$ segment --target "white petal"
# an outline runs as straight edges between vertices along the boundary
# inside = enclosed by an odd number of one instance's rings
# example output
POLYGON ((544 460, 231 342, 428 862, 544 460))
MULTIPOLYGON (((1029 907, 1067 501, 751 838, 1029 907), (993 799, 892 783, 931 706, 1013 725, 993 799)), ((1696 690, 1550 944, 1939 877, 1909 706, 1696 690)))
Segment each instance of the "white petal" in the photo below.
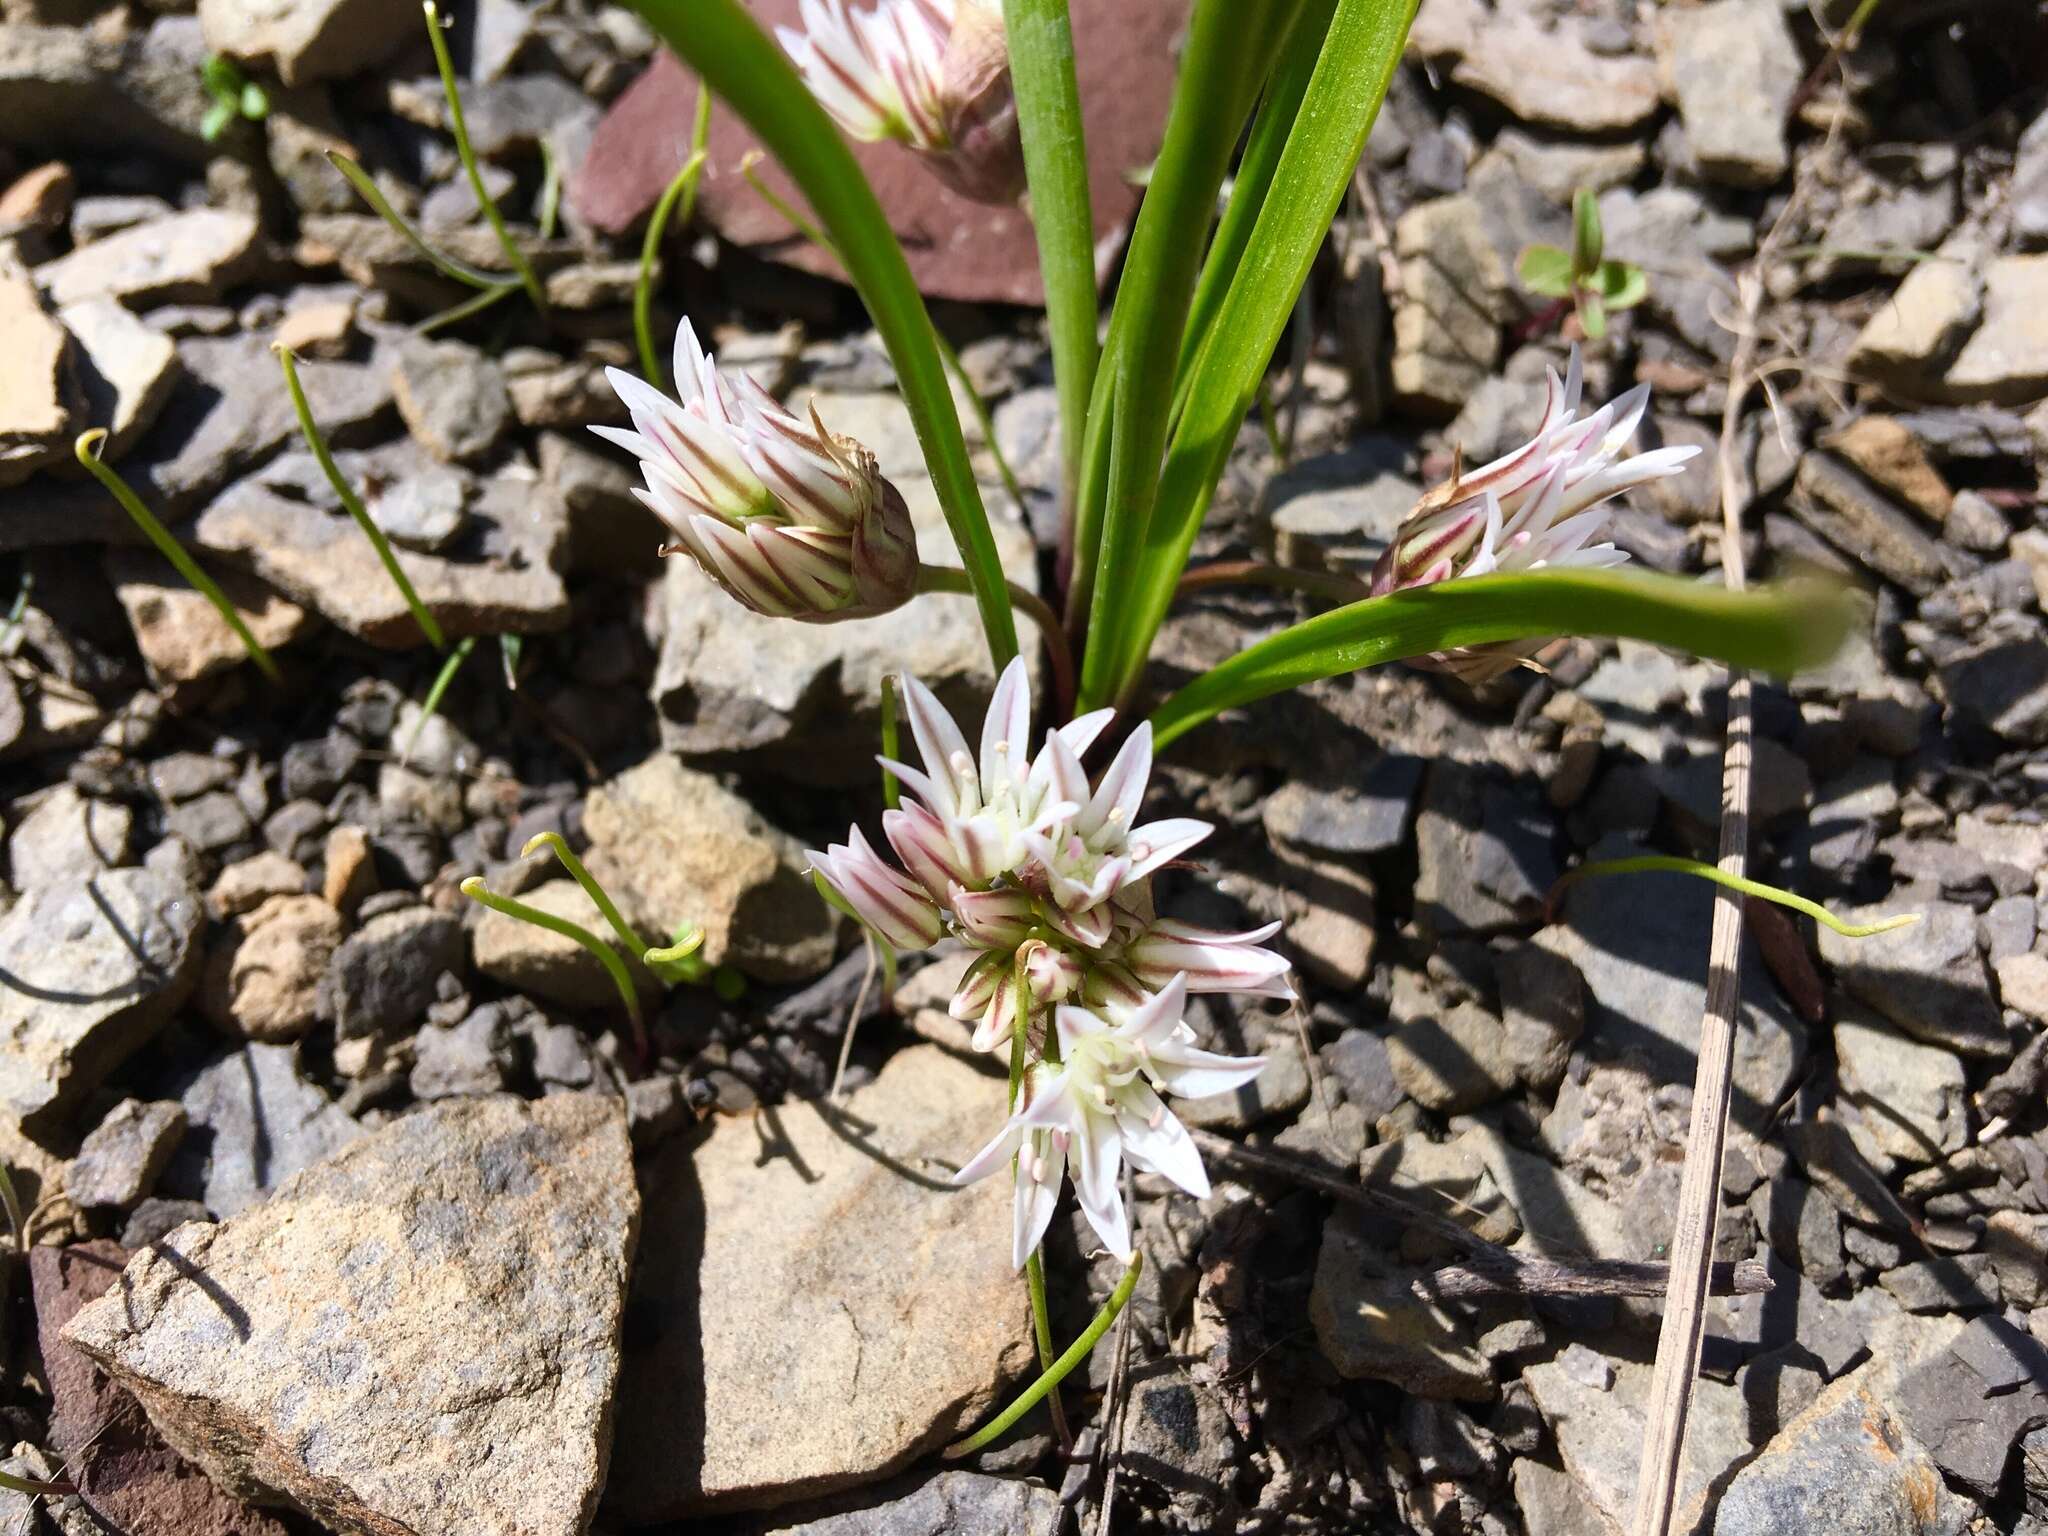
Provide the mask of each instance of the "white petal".
POLYGON ((998 783, 1006 783, 1021 791, 1029 749, 1030 698, 1028 672, 1021 655, 1007 664, 996 686, 983 723, 980 760, 980 788, 984 802, 993 798, 998 783))
POLYGON ((1092 832, 1114 818, 1126 829, 1132 824, 1142 801, 1152 765, 1152 731, 1147 721, 1139 726, 1116 756, 1092 798, 1076 819, 1076 825, 1085 833, 1092 832))
POLYGON ((1025 1147, 1019 1161, 1013 1209, 1013 1266, 1021 1271, 1042 1240, 1055 1211, 1059 1190, 1066 1171, 1066 1153, 1062 1136, 1041 1134, 1025 1147), (1025 1168, 1025 1159, 1042 1159, 1043 1167, 1025 1168))
POLYGON ((944 819, 969 814, 980 807, 975 771, 964 737, 931 690, 915 678, 905 674, 901 680, 906 713, 926 771, 939 799, 930 807, 944 819))
POLYGON ((1083 1212, 1107 1249, 1127 1264, 1132 1256, 1128 1220, 1118 1185, 1121 1171, 1121 1142, 1115 1119, 1110 1115, 1089 1113, 1081 1115, 1076 1137, 1077 1168, 1074 1183, 1083 1212))
POLYGON ((1265 1056, 1238 1058, 1202 1050, 1176 1042, 1153 1050, 1149 1063, 1154 1075, 1166 1090, 1180 1097, 1205 1098, 1237 1089, 1255 1078, 1266 1064, 1265 1056))
POLYGON ((1160 1174, 1197 1199, 1208 1197, 1212 1191, 1202 1160, 1184 1125, 1147 1085, 1135 1082, 1120 1094, 1118 1122, 1125 1156, 1139 1169, 1160 1174))

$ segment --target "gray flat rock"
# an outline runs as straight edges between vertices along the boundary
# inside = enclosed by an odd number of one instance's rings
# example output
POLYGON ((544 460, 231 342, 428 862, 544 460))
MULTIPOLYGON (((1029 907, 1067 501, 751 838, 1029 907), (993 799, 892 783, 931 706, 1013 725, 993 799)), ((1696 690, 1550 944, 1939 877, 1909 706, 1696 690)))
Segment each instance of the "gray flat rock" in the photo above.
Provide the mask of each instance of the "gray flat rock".
POLYGON ((409 1115, 286 1183, 270 1201, 220 1225, 186 1224, 131 1262, 118 1293, 82 1309, 63 1334, 139 1397, 166 1440, 239 1498, 287 1496, 335 1531, 357 1536, 430 1531, 520 1532, 527 1536, 582 1536, 604 1480, 620 1354, 620 1318, 639 1216, 622 1100, 594 1095, 559 1095, 532 1103, 501 1097, 457 1102, 409 1115))

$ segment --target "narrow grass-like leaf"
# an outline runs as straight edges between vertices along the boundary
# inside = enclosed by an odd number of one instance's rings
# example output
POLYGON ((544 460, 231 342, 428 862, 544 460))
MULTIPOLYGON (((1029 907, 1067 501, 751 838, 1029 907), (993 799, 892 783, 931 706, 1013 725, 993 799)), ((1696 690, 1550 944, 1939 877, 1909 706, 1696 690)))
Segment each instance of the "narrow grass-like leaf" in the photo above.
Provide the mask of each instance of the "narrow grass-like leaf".
POLYGON ((295 354, 280 341, 271 348, 278 357, 302 434, 334 491, 371 544, 423 634, 436 649, 445 649, 446 641, 441 628, 402 569, 387 538, 341 473, 320 433, 298 375, 295 354))
POLYGON ((1820 904, 1787 889, 1739 875, 1700 860, 1664 855, 1648 855, 1588 862, 1571 869, 1554 884, 1545 902, 1546 912, 1555 914, 1564 890, 1583 879, 1633 873, 1670 872, 1702 878, 1748 896, 1799 911, 1847 938, 1867 938, 1919 922, 1921 913, 1900 913, 1865 924, 1851 924, 1833 914, 1820 904))
POLYGON ((1233 281, 1191 369, 1185 406, 1162 472, 1157 500, 1118 609, 1120 621, 1100 656, 1091 642, 1089 660, 1096 686, 1085 694, 1090 703, 1122 700, 1133 686, 1181 575, 1229 452, 1351 178, 1403 47, 1413 10, 1412 0, 1340 0, 1233 281))
MULTIPOLYGON (((552 831, 544 831, 530 838, 520 851, 523 859, 543 848, 551 850, 564 868, 590 898, 629 954, 647 951, 644 940, 627 924, 613 900, 573 852, 560 834, 552 831)), ((697 943, 702 944, 702 932, 697 935, 697 943)))
POLYGON ((420 335, 430 335, 493 308, 504 300, 523 291, 522 287, 516 280, 495 285, 432 315, 415 328, 420 335))
POLYGON ((741 116, 793 177, 838 253, 890 354, 948 525, 971 581, 993 659, 999 667, 1017 654, 1017 637, 1001 563, 933 336, 931 321, 898 242, 869 184, 840 135, 784 56, 737 0, 633 0, 635 9, 741 116))
POLYGON ((1046 304, 1061 429, 1064 505, 1071 508, 1098 352, 1094 240, 1084 129, 1077 87, 1068 0, 1004 0, 1011 72, 1046 304))
POLYGON ((494 199, 488 191, 468 135, 455 72, 436 4, 431 0, 425 0, 422 8, 449 111, 449 122, 459 158, 478 203, 507 258, 538 309, 545 312, 548 303, 537 275, 513 238, 494 199))
POLYGON ((273 658, 256 638, 215 581, 203 571, 168 529, 146 508, 118 473, 99 458, 99 447, 108 434, 105 429, 93 429, 77 437, 73 448, 78 462, 94 476, 185 580, 204 595, 240 640, 251 659, 272 682, 282 681, 273 658))
POLYGON ((474 267, 442 252, 425 239, 421 232, 393 207, 369 175, 349 157, 337 151, 327 151, 327 158, 355 188, 359 195, 427 261, 446 276, 479 289, 494 289, 509 284, 516 288, 519 280, 474 267))
POLYGON ((1250 110, 1301 0, 1197 0, 1160 151, 1132 237, 1112 316, 1113 345, 1107 349, 1091 403, 1091 415, 1113 399, 1106 457, 1083 451, 1084 471, 1101 462, 1107 474, 1099 484, 1084 478, 1076 508, 1075 583, 1086 591, 1089 637, 1082 663, 1078 708, 1089 709, 1108 701, 1118 681, 1114 668, 1140 545, 1151 517, 1170 425, 1173 377, 1189 307, 1220 185, 1250 110))
POLYGON ((1821 663, 1837 649, 1855 616, 1847 591, 1824 582, 1802 582, 1740 594, 1649 572, 1550 570, 1457 579, 1361 601, 1286 628, 1198 677, 1169 698, 1151 717, 1158 747, 1229 708, 1316 680, 1376 664, 1464 647, 1567 634, 1636 638, 1753 670, 1782 674, 1821 663))
POLYGON ((1230 196, 1206 256, 1190 310, 1176 369, 1175 416, 1183 409, 1192 366, 1237 275, 1244 252, 1264 203, 1327 35, 1337 0, 1307 0, 1295 19, 1260 102, 1231 183, 1230 196))
POLYGON ((35 1497, 69 1495, 76 1492, 76 1485, 68 1481, 44 1481, 22 1478, 9 1473, 0 1472, 0 1489, 35 1497))
POLYGON ((577 923, 489 891, 481 876, 471 876, 461 882, 460 890, 467 897, 492 910, 573 940, 599 960, 615 985, 630 1020, 637 1048, 644 1060, 648 1053, 648 1043, 637 988, 622 958, 607 942, 577 923))
POLYGON ((695 151, 666 189, 657 204, 644 236, 633 302, 635 337, 644 377, 659 390, 667 390, 667 371, 661 360, 652 329, 652 301, 660 248, 677 203, 692 198, 706 157, 702 150, 695 151))
POLYGON ((464 637, 446 656, 421 705, 420 711, 400 756, 400 766, 406 765, 428 725, 438 712, 443 699, 454 678, 473 651, 476 637, 472 635, 464 637))
POLYGON ((691 152, 684 165, 664 191, 651 216, 643 240, 633 302, 634 329, 644 377, 659 390, 667 390, 666 372, 653 338, 651 319, 654 274, 672 216, 680 206, 682 227, 687 228, 694 211, 697 189, 706 159, 712 97, 709 88, 700 84, 692 131, 691 152))

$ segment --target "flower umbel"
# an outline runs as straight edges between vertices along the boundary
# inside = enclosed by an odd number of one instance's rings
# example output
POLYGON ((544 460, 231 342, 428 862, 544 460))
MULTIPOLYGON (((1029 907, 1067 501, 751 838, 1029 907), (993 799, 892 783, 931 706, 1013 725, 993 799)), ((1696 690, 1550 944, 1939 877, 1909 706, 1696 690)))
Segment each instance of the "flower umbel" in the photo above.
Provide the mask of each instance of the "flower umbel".
POLYGON ((872 454, 858 442, 829 432, 814 412, 806 425, 749 377, 721 374, 685 319, 677 331, 674 366, 679 398, 673 401, 645 381, 612 367, 606 376, 632 415, 633 430, 594 426, 592 432, 631 451, 640 462, 646 486, 634 492, 677 536, 663 554, 684 550, 732 597, 759 614, 820 622, 876 615, 897 607, 914 595, 918 569, 914 530, 901 495, 879 474, 872 454))
POLYGON ((1048 733, 1036 756, 1029 756, 1030 704, 1026 666, 1016 659, 1002 673, 983 725, 978 756, 928 688, 904 679, 905 708, 924 768, 886 762, 906 791, 903 806, 884 816, 884 831, 908 874, 888 865, 856 828, 845 843, 811 855, 812 868, 876 933, 898 948, 917 948, 950 934, 975 952, 949 1007, 982 1052, 1007 1047, 1020 1027, 1047 1058, 1027 1070, 1018 1115, 971 1167, 977 1177, 1019 1147, 1017 1261, 1021 1265, 1049 1221, 1070 1152, 1084 1208, 1106 1245, 1128 1258, 1130 1239, 1115 1181, 1121 1159, 1161 1172, 1192 1193, 1206 1194, 1208 1185, 1186 1134, 1157 1099, 1158 1090, 1198 1096, 1247 1082, 1263 1061, 1215 1057, 1199 1050, 1182 1016, 1186 996, 1203 991, 1291 999, 1286 959, 1263 946, 1278 924, 1233 935, 1154 916, 1149 878, 1210 833, 1208 823, 1185 818, 1137 821, 1152 763, 1149 727, 1136 729, 1093 787, 1080 760, 1110 721, 1111 711, 1094 712, 1048 733), (1051 1041, 1041 1025, 1049 1009, 1056 1028, 1051 1041))
MULTIPOLYGON (((1552 567, 1607 567, 1627 562, 1627 553, 1605 539, 1610 519, 1605 503, 1640 484, 1678 473, 1699 450, 1696 446, 1670 447, 1622 458, 1647 406, 1650 386, 1642 384, 1581 419, 1578 415, 1582 385, 1580 356, 1574 347, 1564 380, 1551 370, 1544 418, 1529 442, 1477 470, 1460 474, 1424 495, 1372 570, 1373 595, 1469 576, 1552 567)), ((1529 640, 1508 645, 1467 648, 1429 658, 1475 686, 1511 670, 1549 641, 1529 640)))
POLYGON ((881 0, 872 10, 855 11, 846 0, 802 0, 802 29, 777 28, 777 36, 816 98, 852 138, 864 141, 895 139, 923 155, 929 168, 953 190, 973 200, 1001 204, 1014 202, 1024 189, 1022 150, 1010 84, 1006 35, 1000 9, 988 0, 881 0))
POLYGON ((1161 1175, 1197 1199, 1211 1193, 1207 1174, 1186 1128, 1161 1098, 1161 1092, 1197 1098, 1233 1090, 1252 1080, 1264 1066, 1264 1057, 1235 1058, 1202 1050, 1182 1017, 1188 990, 1185 978, 1177 978, 1138 1005, 1060 1006, 1054 1012, 1061 1057, 1033 1068, 1018 1107, 1001 1131, 954 1178, 956 1185, 972 1182, 993 1173, 1010 1154, 1017 1154, 1013 1262, 1020 1268, 1042 1238, 1053 1212, 1061 1176, 1071 1167, 1082 1211, 1106 1248, 1127 1263, 1132 1253, 1129 1224, 1118 1186, 1122 1163, 1161 1175))

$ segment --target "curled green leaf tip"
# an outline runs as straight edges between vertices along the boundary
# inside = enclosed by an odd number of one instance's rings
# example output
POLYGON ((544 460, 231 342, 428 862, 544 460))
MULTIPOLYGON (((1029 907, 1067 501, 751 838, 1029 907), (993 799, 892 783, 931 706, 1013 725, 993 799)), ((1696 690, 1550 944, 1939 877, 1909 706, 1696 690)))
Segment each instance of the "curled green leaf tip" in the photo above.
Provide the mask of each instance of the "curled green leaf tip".
POLYGON ((1565 888, 1583 879, 1609 875, 1651 872, 1681 873, 1708 880, 1745 895, 1798 911, 1846 937, 1860 939, 1906 927, 1920 920, 1920 912, 1890 915, 1865 924, 1850 924, 1817 903, 1788 889, 1728 873, 1712 863, 1674 856, 1649 855, 1611 860, 1591 861, 1565 873, 1555 884, 1546 900, 1546 913, 1553 921, 1565 888))

